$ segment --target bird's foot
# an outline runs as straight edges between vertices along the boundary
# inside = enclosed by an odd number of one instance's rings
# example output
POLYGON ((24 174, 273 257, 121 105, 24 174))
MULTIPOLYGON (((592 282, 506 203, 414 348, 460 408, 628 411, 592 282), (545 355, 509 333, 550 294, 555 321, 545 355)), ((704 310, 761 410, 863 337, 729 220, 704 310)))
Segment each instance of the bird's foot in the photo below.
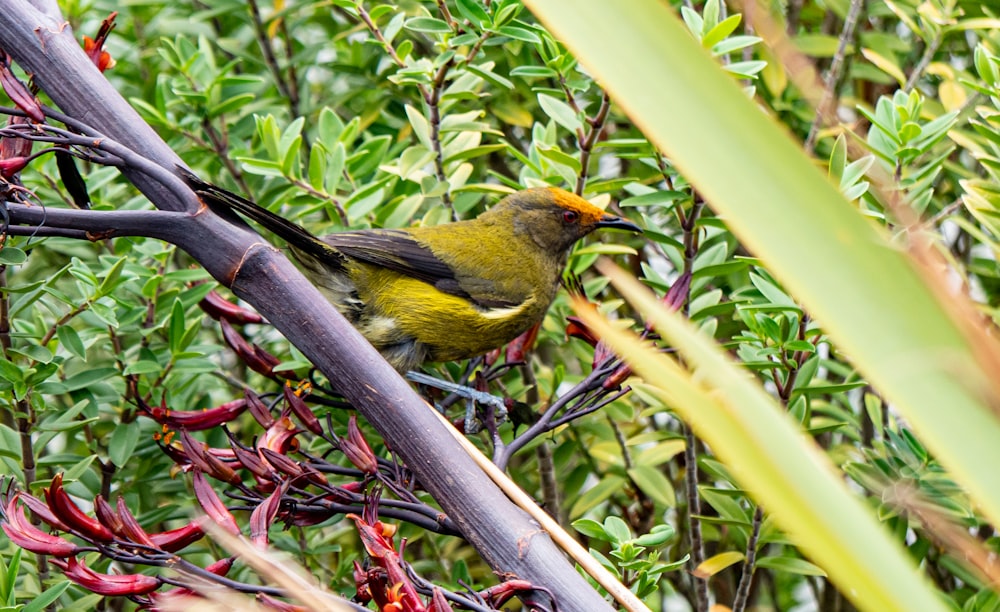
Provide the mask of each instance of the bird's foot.
POLYGON ((451 393, 468 400, 465 421, 465 434, 475 434, 482 430, 483 425, 476 414, 476 404, 492 408, 497 423, 501 423, 507 419, 507 405, 503 398, 459 384, 438 379, 420 372, 408 371, 405 376, 409 380, 424 385, 436 388, 451 393))

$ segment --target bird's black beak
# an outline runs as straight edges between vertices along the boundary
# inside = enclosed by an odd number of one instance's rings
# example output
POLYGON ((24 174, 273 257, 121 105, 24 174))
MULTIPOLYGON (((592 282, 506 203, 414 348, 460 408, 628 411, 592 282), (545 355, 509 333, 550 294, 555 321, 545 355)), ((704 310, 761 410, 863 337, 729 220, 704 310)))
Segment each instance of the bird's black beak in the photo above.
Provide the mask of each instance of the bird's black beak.
POLYGON ((603 229, 619 229, 638 233, 642 233, 644 231, 639 227, 631 222, 616 216, 608 214, 603 216, 597 223, 596 226, 603 229))

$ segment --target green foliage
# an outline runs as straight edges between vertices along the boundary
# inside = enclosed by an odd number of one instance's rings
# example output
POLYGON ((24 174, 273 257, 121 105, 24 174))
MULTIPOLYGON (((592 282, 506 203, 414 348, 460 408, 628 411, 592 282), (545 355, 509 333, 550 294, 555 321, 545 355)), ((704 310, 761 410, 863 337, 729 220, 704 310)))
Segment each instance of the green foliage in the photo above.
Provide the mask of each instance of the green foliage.
MULTIPOLYGON (((524 187, 557 184, 604 206, 617 207, 649 230, 643 237, 605 236, 577 248, 568 265, 600 309, 641 328, 642 323, 592 266, 602 253, 614 255, 662 295, 687 271, 693 280, 680 309, 759 381, 857 486, 875 516, 933 579, 941 597, 958 610, 999 609, 987 580, 884 493, 899 482, 911 486, 929 506, 997 548, 993 528, 916 435, 789 291, 785 289, 642 132, 565 46, 517 0, 411 1, 379 5, 350 0, 260 7, 265 17, 258 24, 244 3, 143 2, 127 6, 101 1, 63 5, 75 31, 92 34, 109 11, 122 10, 108 48, 118 63, 107 75, 146 120, 202 176, 252 198, 319 234, 357 227, 394 228, 473 217, 506 193, 524 187)), ((177 527, 192 513, 188 482, 159 447, 161 427, 137 415, 136 401, 193 411, 242 397, 242 383, 265 394, 279 389, 236 359, 198 303, 217 285, 182 252, 159 241, 137 238, 87 242, 55 237, 9 237, 0 250, 4 307, 0 312, 0 463, 19 486, 37 494, 60 471, 72 495, 89 499, 98 493, 121 495, 148 531, 177 527)), ((894 238, 911 213, 925 220, 925 229, 987 315, 995 320, 1000 288, 1000 22, 986 2, 869 2, 835 85, 842 119, 858 113, 858 124, 820 128, 815 157, 845 197, 894 238)), ((634 378, 631 393, 536 440, 514 457, 507 468, 517 482, 588 539, 594 555, 654 609, 698 601, 697 582, 704 579, 717 602, 729 605, 743 578, 755 577, 749 605, 781 609, 834 604, 843 597, 740 485, 712 448, 689 444, 686 428, 648 384, 634 378), (699 474, 693 491, 685 479, 696 468, 699 474), (693 547, 691 514, 701 533, 693 547)), ((676 8, 694 38, 766 112, 804 141, 816 116, 770 49, 726 3, 710 0, 676 8)), ((549 312, 527 370, 510 369, 493 388, 540 412, 585 378, 594 365, 595 349, 565 333, 570 301, 562 294, 549 312)), ((353 593, 352 562, 365 554, 353 529, 335 521, 272 535, 273 546, 291 553, 333 591, 353 593)), ((41 576, 35 559, 0 538, 0 603, 40 610, 53 601, 97 610, 99 599, 53 573, 41 576)), ((466 543, 403 523, 407 557, 422 574, 452 588, 494 584, 492 573, 466 543)), ((781 18, 798 50, 828 70, 849 2, 806 2, 789 4, 781 18)), ((110 168, 84 169, 95 209, 143 209, 146 201, 110 168)), ((305 360, 266 324, 249 324, 241 332, 305 378, 305 360)), ((24 173, 24 181, 47 206, 64 202, 54 161, 43 156, 24 173)), ((209 544, 200 542, 183 555, 202 565, 216 558, 209 544)), ((230 427, 251 439, 255 424, 243 416, 230 427)), ((444 364, 436 373, 461 379, 463 364, 444 364)), ((204 441, 220 447, 226 436, 213 430, 204 441)), ((253 572, 241 566, 231 578, 250 581, 253 572)), ((329 410, 337 428, 348 421, 342 411, 329 410)), ((798 227, 798 234, 823 233, 824 227, 798 227)), ((516 433, 508 424, 500 432, 508 444, 516 433)))

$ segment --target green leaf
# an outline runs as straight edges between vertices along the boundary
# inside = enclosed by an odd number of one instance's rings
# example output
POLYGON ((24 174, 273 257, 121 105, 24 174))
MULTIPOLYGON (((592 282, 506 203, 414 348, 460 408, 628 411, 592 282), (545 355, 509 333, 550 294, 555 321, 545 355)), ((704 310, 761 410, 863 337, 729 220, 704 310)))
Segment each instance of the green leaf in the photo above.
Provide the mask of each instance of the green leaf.
POLYGON ((512 69, 509 74, 512 76, 516 76, 528 79, 541 78, 554 78, 558 76, 557 72, 549 67, 524 65, 525 66, 517 66, 512 69))
POLYGON ((466 67, 468 71, 480 77, 494 85, 506 89, 513 89, 514 85, 511 81, 501 76, 481 65, 477 66, 470 65, 466 67))
POLYGON ((409 30, 426 33, 451 33, 452 30, 448 23, 442 20, 430 17, 415 17, 405 21, 404 27, 409 30))
POLYGON ((703 47, 710 49, 731 35, 736 29, 742 21, 742 15, 737 13, 730 16, 716 25, 703 36, 701 41, 703 47))
POLYGON ((798 50, 805 54, 813 57, 822 58, 832 57, 836 54, 840 41, 838 37, 825 34, 819 34, 808 32, 804 32, 794 37, 793 41, 798 50))
POLYGON ((538 96, 538 101, 545 114, 552 119, 559 125, 575 133, 577 129, 582 129, 582 124, 579 118, 575 112, 567 103, 541 92, 538 96))
POLYGON ((116 427, 112 433, 108 446, 109 457, 114 464, 120 468, 126 466, 128 462, 132 459, 132 455, 136 448, 140 437, 141 429, 133 425, 128 427, 124 426, 116 427))
POLYGON ((636 465, 628 470, 628 474, 642 492, 655 502, 667 507, 673 507, 676 503, 676 496, 672 485, 665 475, 658 469, 649 465, 636 465))
POLYGON ((676 530, 671 524, 658 524, 653 527, 649 533, 637 537, 634 542, 639 545, 649 547, 656 547, 661 546, 676 536, 676 530))
POLYGON ((496 29, 498 33, 516 40, 519 40, 533 44, 541 44, 541 39, 536 33, 529 29, 517 26, 502 26, 496 29))
POLYGON ((809 562, 802 559, 787 557, 766 556, 766 557, 758 558, 756 566, 760 568, 772 569, 772 570, 800 575, 817 576, 827 576, 826 572, 817 566, 809 562))
POLYGON ((119 282, 121 277, 122 271, 127 261, 127 257, 121 257, 109 268, 104 277, 95 294, 96 297, 102 297, 110 294, 115 289, 119 282))
POLYGON ((490 23, 490 17, 477 0, 456 0, 456 4, 460 14, 465 18, 481 29, 484 25, 490 23))
POLYGON ((54 603, 72 584, 69 580, 62 580, 51 586, 34 598, 19 611, 22 612, 42 612, 46 610, 50 604, 54 603))
POLYGON ((124 370, 124 374, 129 375, 134 375, 159 373, 164 369, 158 362, 151 360, 140 360, 128 365, 124 370))
POLYGON ((621 518, 612 515, 607 517, 603 524, 604 529, 610 538, 612 543, 618 544, 632 539, 632 533, 627 524, 621 518))
POLYGON ((609 535, 602 524, 596 521, 589 519, 580 519, 572 522, 572 526, 579 532, 584 535, 593 538, 605 541, 610 541, 609 535))
POLYGON ((24 378, 24 373, 21 368, 4 358, 0 357, 0 378, 13 383, 23 382, 24 378))
POLYGON ((242 109, 254 101, 258 97, 254 94, 248 93, 243 93, 228 98, 216 105, 208 109, 207 114, 209 118, 213 118, 242 109))
POLYGON ((328 153, 325 147, 321 142, 317 142, 310 152, 309 159, 308 178, 310 186, 314 189, 321 192, 325 190, 324 180, 326 175, 327 169, 328 153))
POLYGON ((24 263, 27 259, 27 254, 20 248, 9 246, 0 247, 0 265, 19 265, 24 263))
POLYGON ((570 517, 578 517, 620 491, 625 482, 624 478, 617 475, 611 474, 606 476, 594 486, 587 490, 584 494, 579 497, 570 509, 570 517))
POLYGON ((429 121, 414 107, 408 104, 403 106, 415 135, 420 143, 428 150, 433 150, 433 145, 431 141, 431 131, 429 121))
POLYGON ((171 311, 167 332, 171 353, 175 354, 183 350, 182 341, 184 337, 186 313, 182 303, 179 299, 174 301, 171 311))

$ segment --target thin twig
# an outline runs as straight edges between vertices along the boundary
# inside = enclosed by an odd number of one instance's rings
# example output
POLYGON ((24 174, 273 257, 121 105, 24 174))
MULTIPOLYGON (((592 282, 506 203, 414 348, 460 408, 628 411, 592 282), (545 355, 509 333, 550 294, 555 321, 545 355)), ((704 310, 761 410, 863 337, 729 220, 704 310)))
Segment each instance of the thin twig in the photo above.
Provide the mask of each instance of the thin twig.
POLYGON ((256 0, 249 0, 248 5, 254 27, 254 33, 263 54, 265 62, 271 72, 280 93, 288 102, 290 109, 291 117, 299 117, 299 102, 297 86, 294 82, 288 84, 277 61, 274 51, 262 20, 256 0))
MULTIPOLYGON (((446 172, 444 166, 443 149, 440 130, 441 126, 440 105, 440 98, 446 79, 447 72, 454 63, 454 56, 440 67, 434 77, 432 90, 424 92, 424 98, 428 108, 430 128, 430 139, 435 157, 435 171, 438 181, 444 185, 448 185, 446 172)), ((458 218, 452 204, 449 186, 441 196, 443 202, 451 211, 452 220, 457 222, 458 218)))
POLYGON ((603 130, 609 114, 610 106, 610 96, 606 90, 602 94, 601 104, 597 113, 594 117, 588 119, 588 131, 583 140, 579 141, 581 170, 578 175, 574 193, 582 196, 589 173, 589 162, 595 145, 603 130))
POLYGON ((747 542, 745 556, 740 579, 732 607, 732 612, 743 612, 747 606, 755 568, 757 548, 761 528, 763 520, 763 509, 758 505, 754 512, 751 535, 747 542))
POLYGON ((819 103, 804 146, 805 151, 811 154, 814 150, 819 130, 824 122, 824 118, 832 113, 831 105, 835 97, 836 84, 840 78, 848 45, 853 38, 855 28, 866 0, 852 0, 839 40, 838 47, 825 78, 823 94, 819 103))
POLYGON ((927 42, 924 51, 918 63, 910 73, 906 82, 903 88, 903 92, 910 92, 915 86, 917 81, 923 74, 926 69, 929 65, 943 40, 943 31, 938 29, 931 41, 927 42))

